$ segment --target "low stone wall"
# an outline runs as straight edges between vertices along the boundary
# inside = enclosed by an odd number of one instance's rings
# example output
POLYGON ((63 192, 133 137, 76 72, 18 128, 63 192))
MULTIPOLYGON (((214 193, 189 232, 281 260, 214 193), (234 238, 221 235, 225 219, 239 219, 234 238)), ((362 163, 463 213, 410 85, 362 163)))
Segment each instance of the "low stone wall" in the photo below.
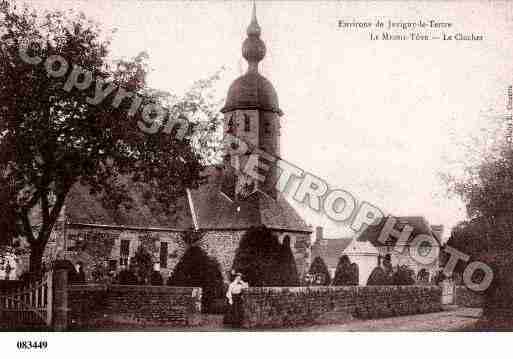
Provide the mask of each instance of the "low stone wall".
POLYGON ((475 307, 479 308, 483 307, 485 299, 484 295, 481 293, 473 291, 462 285, 455 286, 455 304, 466 307, 475 307))
POLYGON ((150 286, 104 285, 74 285, 69 287, 68 294, 68 304, 69 310, 68 321, 70 329, 94 329, 114 327, 118 326, 140 328, 146 326, 164 325, 168 327, 193 326, 199 324, 201 309, 201 289, 188 287, 150 286))
POLYGON ((346 286, 344 287, 283 287, 249 288, 244 295, 244 316, 242 324, 244 328, 279 327, 334 323, 339 323, 356 318, 364 319, 416 314, 441 311, 441 288, 437 286, 346 286))

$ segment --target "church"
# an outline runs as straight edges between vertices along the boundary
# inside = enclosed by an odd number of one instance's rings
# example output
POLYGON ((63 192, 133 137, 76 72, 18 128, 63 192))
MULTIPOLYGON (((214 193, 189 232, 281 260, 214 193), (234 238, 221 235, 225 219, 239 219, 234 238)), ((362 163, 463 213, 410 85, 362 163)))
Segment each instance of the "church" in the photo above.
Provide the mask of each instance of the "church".
MULTIPOLYGON (((135 185, 130 189, 134 204, 131 209, 108 210, 102 206, 101 201, 91 196, 88 189, 78 184, 70 192, 60 221, 52 234, 45 258, 63 257, 74 262, 82 261, 88 280, 93 280, 97 271, 117 272, 128 265, 139 246, 144 246, 152 254, 154 265, 166 280, 189 247, 198 246, 210 257, 218 262, 224 279, 228 279, 241 238, 251 228, 264 226, 273 232, 282 246, 290 246, 301 278, 310 266, 310 239, 312 230, 287 201, 274 187, 278 177, 276 168, 270 171, 264 183, 259 183, 248 176, 236 172, 230 164, 236 148, 228 146, 225 150, 223 164, 206 168, 207 182, 195 190, 187 190, 183 197, 172 205, 176 209, 172 215, 153 216, 143 200, 143 189, 135 185)), ((280 123, 283 113, 279 106, 278 96, 271 82, 259 73, 259 64, 266 56, 266 47, 261 37, 261 31, 254 6, 252 18, 247 30, 247 36, 242 45, 242 55, 248 64, 247 72, 235 80, 229 88, 225 104, 221 111, 224 115, 224 132, 237 137, 247 143, 250 149, 246 154, 240 155, 242 162, 260 149, 280 159, 280 123)))

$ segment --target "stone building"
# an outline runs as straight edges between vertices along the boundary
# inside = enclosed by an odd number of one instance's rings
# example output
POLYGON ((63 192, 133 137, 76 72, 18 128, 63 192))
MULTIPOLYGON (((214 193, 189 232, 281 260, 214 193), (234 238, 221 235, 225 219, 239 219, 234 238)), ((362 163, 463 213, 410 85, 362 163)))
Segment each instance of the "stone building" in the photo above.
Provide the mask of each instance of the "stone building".
POLYGON ((394 217, 397 221, 394 226, 394 230, 401 232, 407 224, 412 227, 412 231, 407 241, 401 245, 398 245, 397 238, 389 235, 384 244, 379 241, 380 234, 383 230, 388 217, 383 218, 378 224, 370 225, 358 236, 357 241, 368 242, 372 244, 379 252, 379 257, 380 263, 385 256, 390 256, 391 263, 393 267, 405 265, 414 271, 417 280, 429 281, 438 271, 440 263, 439 257, 444 227, 440 225, 431 226, 425 218, 421 216, 404 216, 402 217, 394 217), (433 238, 433 248, 420 246, 418 250, 421 253, 425 247, 426 254, 418 253, 421 255, 431 255, 431 249, 436 256, 434 260, 427 264, 424 264, 414 258, 411 254, 412 245, 415 239, 419 235, 426 235, 433 238))
POLYGON ((353 238, 349 237, 329 238, 324 237, 324 232, 322 227, 316 227, 314 240, 311 249, 311 254, 312 262, 317 257, 322 258, 327 267, 331 277, 333 280, 339 259, 343 254, 344 250, 348 247, 353 238))
POLYGON ((378 265, 379 259, 379 252, 377 248, 369 242, 365 242, 359 241, 352 237, 328 238, 324 237, 322 227, 316 227, 314 244, 312 244, 311 255, 312 261, 317 257, 322 258, 329 270, 331 278, 334 278, 338 262, 341 256, 346 255, 352 263, 356 263, 358 270, 358 281, 359 285, 366 285, 369 276, 373 269, 378 265))
POLYGON ((433 250, 439 253, 443 234, 443 225, 436 225, 430 226, 426 219, 420 216, 411 216, 407 217, 395 217, 397 222, 393 228, 398 231, 402 231, 406 225, 410 225, 413 229, 408 241, 396 251, 396 240, 390 235, 384 245, 377 240, 386 222, 387 218, 382 219, 379 224, 368 226, 359 236, 342 238, 325 238, 321 227, 316 227, 315 239, 312 245, 311 254, 312 261, 317 257, 321 257, 327 266, 333 279, 340 256, 347 255, 351 263, 356 263, 358 267, 358 279, 359 285, 365 285, 373 269, 380 265, 385 257, 390 256, 392 267, 406 265, 414 271, 417 280, 428 281, 439 269, 439 257, 437 256, 435 261, 429 264, 423 264, 413 259, 410 253, 410 247, 415 237, 421 233, 435 238, 436 246, 433 250))
MULTIPOLYGON (((208 182, 196 190, 187 190, 183 197, 171 206, 175 208, 173 215, 154 216, 144 201, 144 186, 130 185, 130 194, 134 201, 133 208, 110 210, 105 208, 100 200, 90 195, 88 189, 79 185, 75 186, 68 197, 57 232, 53 234, 46 254, 50 256, 63 256, 71 260, 84 262, 87 277, 91 279, 96 268, 103 268, 114 271, 127 264, 139 246, 143 244, 153 255, 153 259, 165 278, 169 276, 189 246, 199 246, 210 256, 217 260, 225 280, 230 271, 241 238, 251 227, 264 226, 274 231, 282 245, 291 247, 300 276, 308 270, 310 258, 310 240, 311 230, 280 193, 275 192, 274 185, 278 177, 275 170, 271 170, 265 182, 261 184, 249 177, 235 172, 230 165, 236 148, 229 147, 225 149, 224 163, 206 169, 208 182)), ((224 115, 224 132, 242 138, 249 146, 248 152, 239 156, 243 162, 251 156, 258 156, 255 149, 260 149, 280 158, 280 121, 283 114, 279 107, 278 96, 271 82, 259 73, 258 64, 265 57, 266 47, 260 37, 261 31, 254 10, 241 53, 248 63, 248 71, 233 82, 229 89, 225 105, 221 111, 224 115)))

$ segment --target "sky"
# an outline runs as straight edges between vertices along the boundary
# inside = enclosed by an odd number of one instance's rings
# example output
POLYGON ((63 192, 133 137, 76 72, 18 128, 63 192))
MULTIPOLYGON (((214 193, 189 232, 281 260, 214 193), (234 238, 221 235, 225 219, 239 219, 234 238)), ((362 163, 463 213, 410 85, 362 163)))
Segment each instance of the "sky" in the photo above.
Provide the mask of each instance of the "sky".
MULTIPOLYGON (((449 164, 465 158, 457 142, 489 125, 483 113, 505 111, 505 90, 513 82, 513 4, 505 2, 473 1, 458 2, 364 1, 257 1, 257 15, 268 52, 259 69, 275 86, 283 112, 281 140, 282 158, 327 181, 331 187, 347 190, 356 197, 395 215, 422 215, 432 224, 445 224, 445 236, 450 235, 450 228, 465 217, 464 204, 456 198, 448 198, 437 173, 452 168, 449 164), (449 33, 483 34, 483 41, 371 41, 368 30, 338 28, 338 21, 368 21, 374 23, 379 19, 412 22, 421 20, 453 23, 449 33)), ((149 80, 150 86, 181 94, 196 80, 207 77, 224 67, 221 80, 216 84, 216 93, 223 99, 231 82, 245 71, 246 64, 241 55, 241 47, 250 18, 252 3, 244 1, 64 1, 39 0, 27 3, 41 10, 73 8, 100 22, 106 30, 116 28, 112 44, 112 58, 133 57, 143 50, 149 54, 152 71, 149 80)), ((294 203, 309 225, 323 225, 328 236, 341 236, 351 234, 322 216, 294 203)), ((432 35, 442 32, 429 29, 432 35)))

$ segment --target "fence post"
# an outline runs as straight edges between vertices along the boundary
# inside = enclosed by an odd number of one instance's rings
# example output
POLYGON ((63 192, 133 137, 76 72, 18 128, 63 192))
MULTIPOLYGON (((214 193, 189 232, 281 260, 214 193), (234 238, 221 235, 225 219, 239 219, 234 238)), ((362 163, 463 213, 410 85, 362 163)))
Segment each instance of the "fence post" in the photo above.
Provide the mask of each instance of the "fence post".
MULTIPOLYGON (((53 271, 49 271, 51 272, 46 273, 43 283, 40 289, 41 289, 42 296, 46 296, 46 307, 43 298, 41 307, 45 307, 46 311, 46 323, 48 327, 52 327, 53 309, 53 271), (46 282, 46 294, 45 291, 45 284, 46 282)), ((39 291, 39 288, 36 292, 36 296, 39 291)))
POLYGON ((55 331, 63 331, 67 329, 68 323, 68 267, 66 261, 58 260, 54 262, 51 284, 53 288, 52 292, 51 302, 47 304, 52 307, 52 326, 55 331))

